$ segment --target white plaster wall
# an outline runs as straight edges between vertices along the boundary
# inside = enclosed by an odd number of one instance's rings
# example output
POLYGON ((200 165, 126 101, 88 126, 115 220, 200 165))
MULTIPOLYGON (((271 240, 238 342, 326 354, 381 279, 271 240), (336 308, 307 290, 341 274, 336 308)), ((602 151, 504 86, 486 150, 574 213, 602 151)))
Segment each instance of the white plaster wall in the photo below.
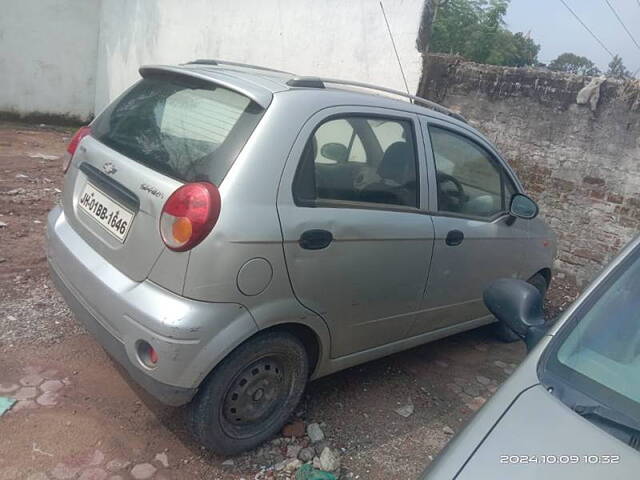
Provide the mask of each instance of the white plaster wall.
MULTIPOLYGON (((142 64, 163 63, 182 63, 199 58, 216 58, 262 65, 294 72, 303 75, 319 75, 363 81, 405 90, 378 0, 102 0, 95 104, 97 112, 138 78, 137 68, 142 64)), ((412 94, 416 92, 421 70, 420 56, 415 47, 423 0, 383 0, 387 15, 412 94)))
POLYGON ((99 0, 0 0, 0 111, 8 111, 23 114, 36 113, 46 113, 76 116, 84 119, 93 113, 95 96, 95 80, 97 49, 97 33, 99 22, 99 0))

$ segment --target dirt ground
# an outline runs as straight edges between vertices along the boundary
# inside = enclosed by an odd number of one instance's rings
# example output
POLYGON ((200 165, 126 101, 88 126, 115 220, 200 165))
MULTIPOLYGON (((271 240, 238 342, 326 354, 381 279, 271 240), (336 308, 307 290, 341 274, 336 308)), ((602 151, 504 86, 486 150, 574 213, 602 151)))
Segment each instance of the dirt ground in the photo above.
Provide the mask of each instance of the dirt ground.
MULTIPOLYGON (((229 459, 210 454, 191 440, 183 425, 183 410, 163 407, 122 376, 119 370, 72 316, 48 279, 44 249, 46 212, 59 200, 62 178, 60 161, 73 130, 46 126, 0 123, 0 396, 20 397, 18 405, 0 418, 0 480, 91 479, 153 478, 158 479, 249 479, 272 478, 276 473, 273 466, 286 460, 288 453, 306 445, 309 440, 277 438, 255 451, 229 459)), ((522 344, 503 344, 494 339, 489 328, 471 331, 338 373, 311 383, 296 415, 307 424, 317 421, 326 436, 326 444, 340 453, 341 477, 377 480, 414 479, 516 367, 525 354, 522 344), (395 411, 402 407, 413 412, 406 418, 395 411)), ((553 317, 576 296, 574 287, 556 282, 550 292, 547 310, 553 317)))

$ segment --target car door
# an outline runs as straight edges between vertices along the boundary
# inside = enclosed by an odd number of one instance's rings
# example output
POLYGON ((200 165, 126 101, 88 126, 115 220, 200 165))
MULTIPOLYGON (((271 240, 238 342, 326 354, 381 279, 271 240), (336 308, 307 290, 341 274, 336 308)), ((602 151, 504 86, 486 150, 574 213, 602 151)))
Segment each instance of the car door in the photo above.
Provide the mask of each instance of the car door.
POLYGON ((420 305, 426 283, 433 246, 433 223, 423 207, 427 200, 424 150, 418 117, 413 114, 369 107, 336 107, 318 112, 303 127, 288 159, 278 193, 278 210, 283 234, 285 259, 294 293, 301 303, 324 318, 331 330, 331 355, 335 358, 402 339, 407 335, 420 305))
POLYGON ((482 300, 483 289, 493 280, 502 277, 518 277, 522 268, 529 232, 529 221, 511 217, 507 214, 511 196, 521 189, 516 178, 486 141, 470 131, 447 122, 422 117, 421 121, 429 165, 431 196, 435 234, 434 251, 428 283, 421 306, 421 311, 411 332, 414 335, 465 322, 491 320, 482 300))

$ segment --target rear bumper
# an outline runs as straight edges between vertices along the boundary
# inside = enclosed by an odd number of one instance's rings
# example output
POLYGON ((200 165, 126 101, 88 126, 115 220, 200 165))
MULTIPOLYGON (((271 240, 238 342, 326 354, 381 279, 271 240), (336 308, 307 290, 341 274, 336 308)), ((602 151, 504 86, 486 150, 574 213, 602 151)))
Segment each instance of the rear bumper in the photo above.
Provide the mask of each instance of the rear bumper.
POLYGON ((167 405, 181 405, 190 401, 201 382, 216 364, 238 343, 255 332, 257 328, 250 314, 242 305, 230 303, 209 303, 190 300, 168 291, 149 281, 135 282, 128 278, 92 249, 73 229, 67 222, 63 211, 58 206, 49 213, 47 229, 47 256, 53 280, 74 314, 115 360, 122 365, 132 378, 153 396, 167 405), (138 356, 138 344, 141 340, 147 342, 158 352, 158 363, 152 368, 147 367, 138 356))
POLYGON ((62 295, 77 319, 81 321, 86 328, 109 354, 125 369, 132 379, 153 396, 165 404, 177 406, 188 403, 196 393, 196 388, 182 388, 166 384, 156 380, 134 365, 128 357, 124 343, 118 339, 107 330, 81 301, 78 293, 73 291, 71 286, 66 284, 56 266, 50 261, 50 274, 57 288, 62 295))

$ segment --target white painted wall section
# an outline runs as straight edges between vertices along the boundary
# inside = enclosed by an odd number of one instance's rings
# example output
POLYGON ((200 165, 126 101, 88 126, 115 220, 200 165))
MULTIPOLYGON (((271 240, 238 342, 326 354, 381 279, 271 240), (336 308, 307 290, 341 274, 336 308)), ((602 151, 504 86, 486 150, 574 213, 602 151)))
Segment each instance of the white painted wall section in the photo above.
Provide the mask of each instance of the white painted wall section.
POLYGON ((97 32, 99 21, 99 0, 0 0, 0 111, 22 114, 41 113, 87 118, 93 113, 95 100, 95 77, 98 51, 97 32))
MULTIPOLYGON (((139 78, 138 69, 143 64, 178 64, 201 58, 215 58, 267 66, 300 74, 333 77, 373 83, 401 90, 405 88, 378 0, 0 0, 0 111, 12 111, 24 114, 39 112, 85 117, 99 111, 139 78)), ((421 57, 415 45, 424 0, 383 0, 387 15, 412 94, 416 92, 421 70, 421 57)))
MULTIPOLYGON (((405 91, 404 85, 378 0, 238 0, 234 1, 208 0, 109 0, 102 3, 96 99, 96 109, 100 110, 139 77, 137 70, 141 64, 177 64, 200 58, 215 58, 267 66, 304 75, 315 75, 370 82, 405 91)), ((416 92, 421 71, 421 57, 415 46, 422 9, 423 0, 384 0, 385 9, 412 93, 416 92)))

